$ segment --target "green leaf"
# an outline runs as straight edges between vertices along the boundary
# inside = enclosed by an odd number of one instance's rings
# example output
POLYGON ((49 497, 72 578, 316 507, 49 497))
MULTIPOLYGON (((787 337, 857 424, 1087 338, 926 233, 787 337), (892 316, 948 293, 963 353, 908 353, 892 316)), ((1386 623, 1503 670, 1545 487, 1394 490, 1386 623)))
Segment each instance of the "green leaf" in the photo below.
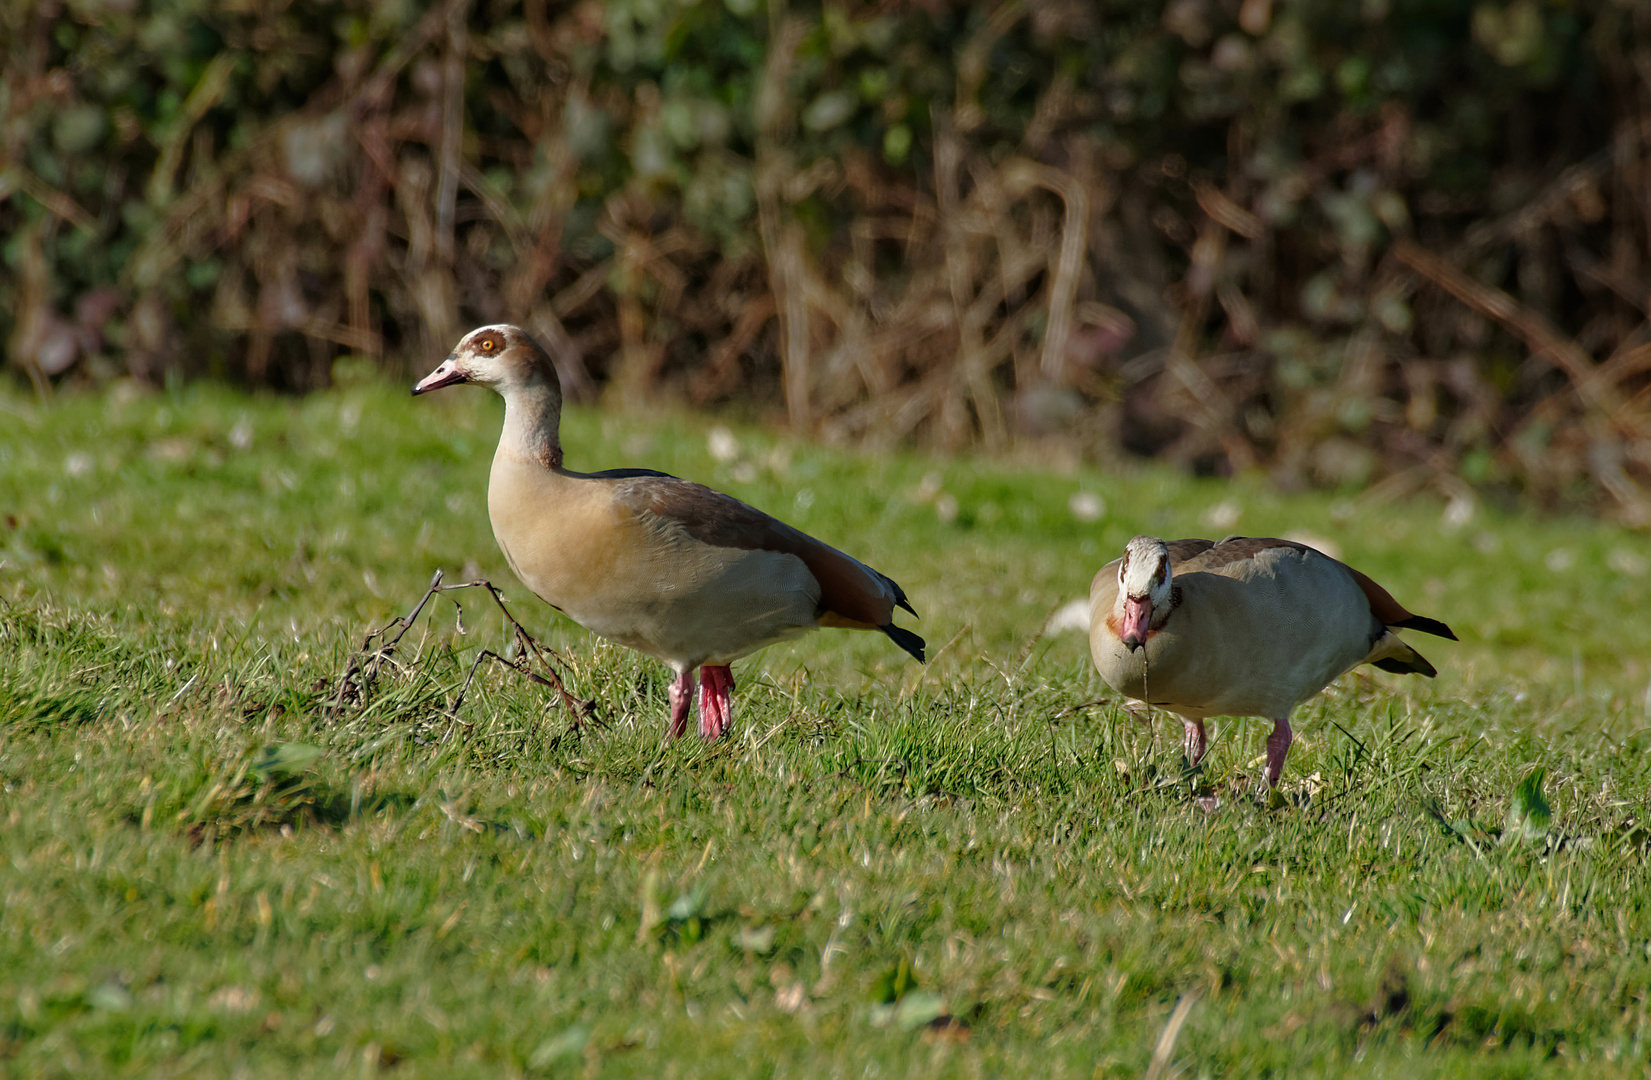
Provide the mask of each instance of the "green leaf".
POLYGON ((914 992, 903 997, 895 1008, 894 1021, 899 1030, 908 1031, 927 1025, 947 1012, 943 999, 937 994, 930 992, 914 992))
POLYGON ((1541 788, 1545 775, 1545 767, 1538 766, 1518 784, 1512 795, 1502 839, 1504 843, 1519 839, 1527 841, 1539 840, 1546 836, 1551 820, 1551 809, 1542 794, 1541 788))

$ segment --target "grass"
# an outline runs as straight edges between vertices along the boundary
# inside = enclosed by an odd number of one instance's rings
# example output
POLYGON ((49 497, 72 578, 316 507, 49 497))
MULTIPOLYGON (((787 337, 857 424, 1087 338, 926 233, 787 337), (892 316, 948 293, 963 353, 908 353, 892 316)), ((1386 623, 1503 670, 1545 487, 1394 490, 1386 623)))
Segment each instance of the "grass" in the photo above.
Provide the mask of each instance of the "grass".
POLYGON ((0 1076, 883 1076, 1646 1075, 1651 959, 1647 743, 1651 626, 1645 538, 1589 522, 1478 512, 1464 524, 1437 505, 1275 494, 1259 481, 1205 482, 1147 469, 1119 476, 1034 462, 856 456, 742 428, 736 458, 713 459, 702 418, 570 413, 564 435, 575 467, 647 464, 717 484, 863 557, 908 587, 935 660, 919 668, 877 635, 824 632, 741 663, 734 737, 664 745, 665 670, 567 625, 510 579, 484 521, 485 474, 500 413, 492 395, 459 391, 419 400, 366 383, 302 401, 241 398, 210 390, 0 405, 0 1076), (1262 722, 1220 722, 1201 784, 1225 796, 1212 815, 1189 799, 1173 721, 1148 729, 1100 696, 1081 636, 1040 628, 1135 533, 1308 532, 1328 539, 1415 610, 1449 620, 1464 641, 1417 640, 1441 677, 1350 676, 1300 710, 1281 811, 1246 798, 1262 752, 1262 722), (574 730, 552 694, 487 669, 455 718, 446 711, 477 649, 505 645, 503 621, 478 594, 439 596, 363 700, 329 708, 340 673, 365 634, 408 610, 435 571, 494 578, 601 721, 574 730), (1101 497, 1104 516, 1083 522, 1069 508, 1079 492, 1101 497), (1178 1002, 1189 1003, 1160 1063, 1152 1059, 1178 1002))

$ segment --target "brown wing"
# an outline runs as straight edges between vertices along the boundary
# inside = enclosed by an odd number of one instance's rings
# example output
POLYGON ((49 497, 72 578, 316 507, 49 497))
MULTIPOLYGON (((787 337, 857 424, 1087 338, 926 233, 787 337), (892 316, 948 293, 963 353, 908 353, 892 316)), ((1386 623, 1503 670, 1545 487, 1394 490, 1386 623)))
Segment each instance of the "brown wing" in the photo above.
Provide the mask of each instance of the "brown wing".
POLYGON ((1166 541, 1165 545, 1169 557, 1172 571, 1179 568, 1182 564, 1215 546, 1213 541, 1195 538, 1166 541))
POLYGON ((1349 571, 1369 602, 1373 613, 1386 626, 1413 629, 1452 640, 1459 640, 1447 625, 1440 621, 1411 613, 1401 605, 1381 586, 1358 570, 1348 567, 1349 571))
POLYGON ((1296 542, 1273 538, 1260 538, 1232 536, 1213 544, 1206 541, 1198 541, 1210 546, 1195 555, 1197 566, 1190 568, 1202 571, 1213 571, 1231 564, 1249 559, 1268 549, 1283 547, 1301 551, 1313 550, 1309 546, 1296 542))
POLYGON ((636 513, 649 513, 674 522, 695 539, 712 546, 781 552, 799 557, 820 584, 822 613, 830 613, 851 624, 874 630, 890 625, 895 604, 912 611, 903 591, 894 582, 842 552, 730 496, 701 485, 660 474, 624 477, 616 487, 616 501, 636 513))

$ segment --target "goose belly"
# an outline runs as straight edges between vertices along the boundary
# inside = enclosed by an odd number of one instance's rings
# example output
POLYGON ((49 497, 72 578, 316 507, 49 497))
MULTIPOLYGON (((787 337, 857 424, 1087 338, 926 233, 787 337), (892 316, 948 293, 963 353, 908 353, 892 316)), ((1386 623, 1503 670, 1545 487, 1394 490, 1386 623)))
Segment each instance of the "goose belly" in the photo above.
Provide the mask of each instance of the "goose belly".
POLYGON ((601 599, 578 610, 564 609, 575 620, 598 634, 678 666, 726 663, 775 643, 799 636, 816 627, 819 587, 799 558, 774 552, 712 549, 710 555, 687 566, 677 559, 666 572, 642 563, 621 595, 601 599))

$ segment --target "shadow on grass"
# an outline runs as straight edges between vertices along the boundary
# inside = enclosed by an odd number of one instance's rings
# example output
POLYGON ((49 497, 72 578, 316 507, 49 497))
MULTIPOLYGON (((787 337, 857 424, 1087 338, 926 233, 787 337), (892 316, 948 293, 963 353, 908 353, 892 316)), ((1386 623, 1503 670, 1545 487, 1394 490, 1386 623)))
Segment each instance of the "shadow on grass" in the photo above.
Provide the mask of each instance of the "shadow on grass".
POLYGON ((378 791, 364 797, 359 791, 346 791, 313 777, 285 784, 266 782, 255 789, 246 786, 225 790, 209 800, 200 813, 185 819, 180 825, 193 848, 272 831, 287 835, 303 828, 338 828, 371 816, 384 809, 411 810, 418 798, 409 792, 378 791))
MULTIPOLYGON (((1422 1045, 1437 1049, 1452 1047, 1481 1052, 1494 1051, 1533 1055, 1543 1060, 1555 1057, 1568 1035, 1564 1028, 1544 1023, 1537 1013, 1498 1004, 1452 1003, 1422 992, 1415 993, 1409 973, 1412 961, 1405 955, 1391 956, 1369 1002, 1335 1001, 1319 1015, 1360 1044, 1400 1035, 1420 1038, 1422 1045)), ((1304 1023, 1305 1017, 1293 1013, 1269 1032, 1272 1037, 1282 1038, 1304 1023)))
MULTIPOLYGON (((347 788, 334 784, 306 768, 322 755, 319 748, 303 743, 290 742, 269 745, 246 759, 228 777, 206 778, 172 818, 194 848, 272 831, 287 836, 302 828, 336 829, 389 809, 409 811, 420 801, 412 792, 374 789, 360 776, 347 788)), ((135 824, 149 825, 156 809, 152 805, 127 817, 135 824)))

